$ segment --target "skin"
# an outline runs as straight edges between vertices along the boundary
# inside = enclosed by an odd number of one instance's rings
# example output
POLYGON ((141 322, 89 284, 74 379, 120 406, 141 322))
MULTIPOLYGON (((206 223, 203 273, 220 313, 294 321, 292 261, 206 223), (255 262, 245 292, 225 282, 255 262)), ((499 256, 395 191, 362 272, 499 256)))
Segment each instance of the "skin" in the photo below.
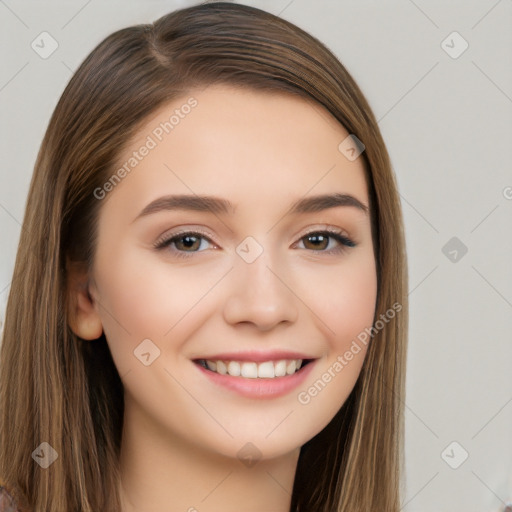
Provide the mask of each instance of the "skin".
POLYGON ((77 335, 92 342, 104 332, 125 389, 125 413, 120 465, 122 510, 226 512, 288 512, 300 447, 328 424, 353 389, 366 353, 365 346, 307 405, 298 402, 298 392, 306 390, 345 353, 359 333, 372 325, 377 287, 369 214, 351 205, 291 216, 287 212, 293 202, 306 196, 337 192, 351 195, 369 205, 362 158, 350 162, 337 147, 350 134, 320 105, 294 96, 252 91, 217 85, 170 102, 151 116, 119 157, 120 166, 139 148, 157 125, 193 96, 199 103, 102 201, 94 266, 88 274, 72 273, 70 293, 73 306, 69 324, 77 335), (218 352, 273 349, 301 351, 317 359, 307 381, 286 395, 271 399, 251 399, 210 383, 191 360, 218 352), (186 211, 162 211, 133 220, 150 201, 167 194, 203 194, 227 199, 236 205, 236 214, 186 211), (152 246, 163 235, 171 235, 181 230, 204 230, 211 240, 200 238, 193 250, 177 243, 159 251, 152 246), (320 232, 327 227, 337 228, 357 244, 347 248, 331 237, 326 243, 311 243, 306 234, 320 232), (250 235, 263 247, 263 253, 249 265, 235 250, 250 235), (133 355, 143 339, 151 339, 161 354, 147 367, 133 355), (258 449, 257 463, 248 468, 236 454, 248 441, 258 449), (177 257, 180 250, 190 257, 177 257))

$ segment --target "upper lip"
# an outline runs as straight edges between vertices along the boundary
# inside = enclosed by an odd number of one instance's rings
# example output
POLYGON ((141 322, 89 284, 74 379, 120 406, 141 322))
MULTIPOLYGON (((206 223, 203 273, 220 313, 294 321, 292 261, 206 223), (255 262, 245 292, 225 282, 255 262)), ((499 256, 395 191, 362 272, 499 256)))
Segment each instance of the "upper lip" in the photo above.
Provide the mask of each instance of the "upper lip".
POLYGON ((196 358, 196 361, 200 359, 214 361, 222 360, 260 362, 285 360, 300 359, 304 360, 315 359, 315 358, 303 353, 291 351, 279 350, 274 350, 272 351, 255 351, 233 352, 225 352, 199 358, 196 358))

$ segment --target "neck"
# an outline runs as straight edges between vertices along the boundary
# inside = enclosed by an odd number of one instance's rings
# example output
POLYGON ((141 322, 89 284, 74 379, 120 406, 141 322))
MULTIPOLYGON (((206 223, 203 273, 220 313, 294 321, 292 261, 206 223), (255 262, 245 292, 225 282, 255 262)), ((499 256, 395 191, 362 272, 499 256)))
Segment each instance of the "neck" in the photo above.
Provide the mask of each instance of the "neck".
POLYGON ((154 512, 226 512, 289 512, 294 478, 299 454, 299 449, 274 459, 262 459, 251 463, 212 452, 165 431, 159 430, 145 420, 140 411, 134 414, 135 404, 127 400, 125 408, 120 464, 120 486, 121 512, 133 512, 143 510, 154 512))

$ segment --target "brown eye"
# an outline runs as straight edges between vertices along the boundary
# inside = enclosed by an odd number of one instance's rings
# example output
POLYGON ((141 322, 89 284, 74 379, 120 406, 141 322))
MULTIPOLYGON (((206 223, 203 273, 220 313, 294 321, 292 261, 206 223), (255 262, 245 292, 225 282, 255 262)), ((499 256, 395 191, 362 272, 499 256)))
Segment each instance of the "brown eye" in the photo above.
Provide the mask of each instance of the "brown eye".
POLYGON ((309 248, 315 250, 324 250, 328 245, 329 241, 329 237, 322 234, 311 234, 313 235, 308 235, 303 239, 307 241, 305 244, 306 248, 309 248), (312 247, 307 247, 308 243, 312 244, 312 247))
POLYGON ((306 249, 327 253, 337 253, 343 251, 348 247, 356 247, 355 243, 340 232, 336 231, 325 230, 323 231, 311 232, 300 239, 304 241, 304 245, 306 249), (333 247, 328 248, 332 239, 335 243, 333 247))
POLYGON ((155 248, 159 250, 168 251, 173 255, 181 257, 185 257, 192 256, 192 254, 202 252, 208 248, 208 243, 215 247, 215 245, 207 236, 197 232, 181 232, 171 236, 163 237, 154 244, 155 248))
POLYGON ((201 238, 203 237, 198 237, 193 235, 187 234, 171 239, 174 243, 177 249, 182 250, 189 252, 195 252, 200 247, 201 243, 201 238))

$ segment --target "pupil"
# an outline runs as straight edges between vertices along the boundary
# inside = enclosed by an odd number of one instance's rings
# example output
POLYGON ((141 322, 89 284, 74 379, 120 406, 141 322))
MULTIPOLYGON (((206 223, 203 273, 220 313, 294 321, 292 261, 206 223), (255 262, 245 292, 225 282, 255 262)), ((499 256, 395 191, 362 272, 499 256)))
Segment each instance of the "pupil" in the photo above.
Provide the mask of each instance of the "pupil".
POLYGON ((187 248, 191 248, 197 240, 196 237, 190 236, 184 236, 183 238, 184 244, 187 248))
POLYGON ((326 237, 323 235, 312 235, 308 237, 309 241, 313 243, 313 245, 317 245, 318 247, 318 244, 326 241, 326 237))

